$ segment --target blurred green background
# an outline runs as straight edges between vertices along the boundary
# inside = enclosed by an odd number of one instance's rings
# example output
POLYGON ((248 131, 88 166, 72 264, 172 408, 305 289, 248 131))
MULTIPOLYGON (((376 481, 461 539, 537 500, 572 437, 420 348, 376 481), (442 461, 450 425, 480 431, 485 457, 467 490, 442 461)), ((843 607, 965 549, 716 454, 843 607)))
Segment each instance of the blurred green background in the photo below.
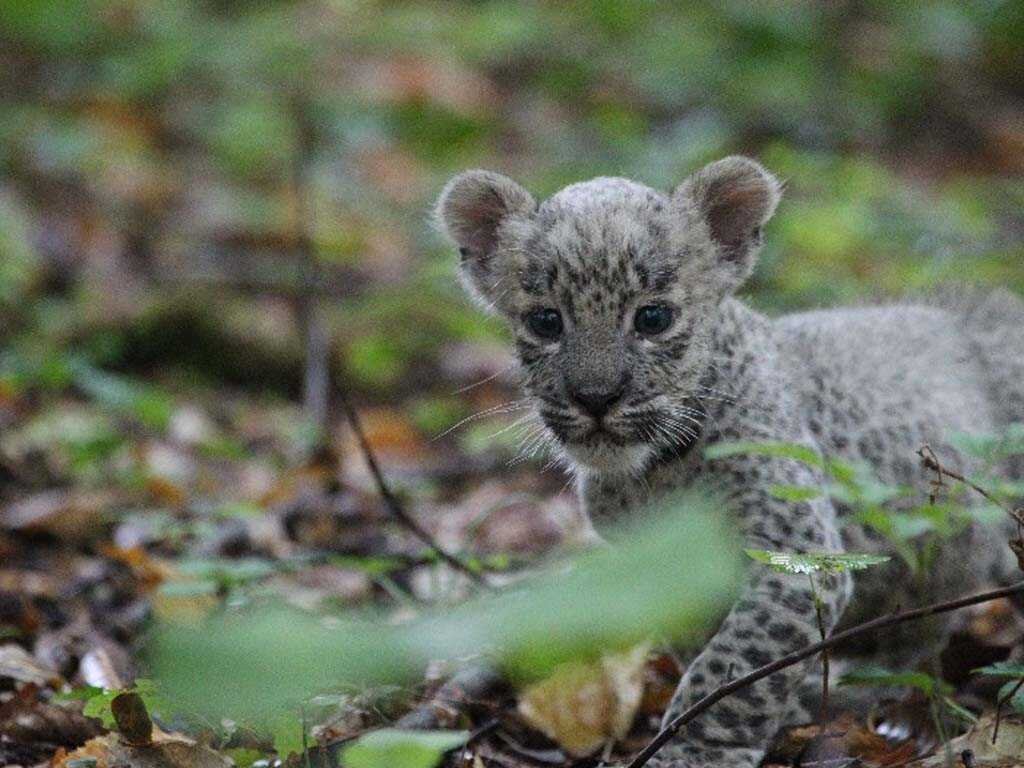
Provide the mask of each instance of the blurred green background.
POLYGON ((436 433, 466 410, 453 390, 487 367, 502 332, 464 300, 454 277, 454 257, 429 224, 430 204, 449 174, 479 165, 511 174, 540 196, 591 175, 626 175, 668 189, 705 162, 736 151, 755 155, 787 181, 787 197, 770 229, 762 264, 748 290, 754 303, 773 311, 917 291, 949 278, 1024 288, 1024 4, 1011 0, 661 3, 606 0, 513 3, 344 0, 120 0, 6 0, 0 10, 0 381, 10 397, 36 387, 74 386, 114 406, 127 404, 159 424, 166 415, 157 395, 137 384, 176 369, 213 387, 231 385, 296 398, 301 389, 302 318, 292 305, 305 276, 315 275, 336 370, 366 401, 406 403, 417 428, 436 433), (318 263, 312 273, 302 262, 307 241, 318 263), (129 379, 103 379, 103 371, 124 373, 129 379))

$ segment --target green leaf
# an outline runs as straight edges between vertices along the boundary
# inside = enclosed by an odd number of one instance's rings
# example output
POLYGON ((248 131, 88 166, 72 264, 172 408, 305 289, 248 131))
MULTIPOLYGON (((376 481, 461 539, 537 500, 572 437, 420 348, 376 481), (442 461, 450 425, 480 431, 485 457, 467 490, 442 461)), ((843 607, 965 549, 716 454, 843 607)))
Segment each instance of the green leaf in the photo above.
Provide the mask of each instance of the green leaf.
POLYGON ((342 760, 345 768, 434 768, 446 753, 464 744, 469 736, 469 731, 407 731, 396 729, 381 729, 364 735, 342 752, 342 760))
POLYGON ((71 362, 75 385, 96 401, 110 409, 131 415, 148 427, 161 430, 165 429, 173 411, 173 402, 169 396, 150 385, 101 370, 82 360, 76 360, 71 362))
POLYGON ((952 686, 925 673, 913 671, 905 671, 895 672, 879 667, 865 667, 847 673, 840 678, 839 686, 894 687, 910 687, 921 691, 928 697, 950 695, 954 690, 952 686))
POLYGON ((808 574, 817 572, 836 573, 853 570, 861 570, 891 560, 888 556, 852 553, 786 553, 752 549, 745 549, 746 554, 756 561, 766 564, 776 571, 794 574, 808 574))
POLYGON ((1000 690, 998 696, 999 701, 1007 700, 1006 703, 1014 712, 1020 713, 1024 713, 1024 686, 1019 687, 1020 680, 1007 682, 1000 690))
POLYGON ((959 449, 974 456, 990 461, 996 461, 1018 455, 1024 454, 1024 423, 1017 423, 1009 426, 1000 433, 993 435, 985 435, 981 436, 962 433, 951 435, 950 442, 959 449))
POLYGON ((77 689, 67 696, 71 698, 85 699, 83 710, 84 716, 100 719, 105 727, 112 730, 117 727, 111 709, 111 703, 117 696, 123 693, 132 692, 139 694, 150 712, 160 711, 163 700, 158 696, 154 681, 146 678, 139 678, 132 687, 121 690, 109 690, 91 686, 87 686, 81 689, 77 689))
POLYGON ((95 692, 88 699, 83 708, 83 714, 87 717, 99 719, 107 729, 115 729, 116 725, 111 708, 111 703, 115 697, 121 693, 121 691, 113 690, 95 689, 95 692))
POLYGON ((822 490, 816 487, 789 485, 780 485, 771 485, 769 492, 772 496, 778 499, 789 502, 803 502, 818 498, 823 494, 822 490))
POLYGON ((250 768, 259 760, 263 758, 263 754, 255 749, 237 747, 223 750, 224 754, 228 756, 234 763, 237 768, 250 768))
POLYGON ((705 449, 705 457, 712 460, 741 455, 761 455, 779 458, 792 459, 816 468, 825 468, 825 462, 819 454, 807 446, 785 442, 767 442, 738 441, 718 443, 705 449))
POLYGON ((952 714, 963 722, 969 725, 976 724, 979 719, 974 713, 958 704, 953 698, 946 696, 941 700, 944 705, 952 714))
POLYGON ((282 760, 286 760, 290 755, 303 753, 303 724, 300 718, 292 712, 281 712, 269 725, 275 752, 282 760))
POLYGON ((1017 679, 1024 678, 1024 663, 1007 661, 1001 661, 984 667, 973 670, 974 674, 1011 679, 1017 679))
POLYGON ((654 634, 680 641, 699 642, 733 602, 742 574, 741 547, 714 504, 704 497, 691 494, 666 500, 659 516, 623 535, 619 546, 581 553, 567 572, 564 564, 510 590, 481 596, 458 607, 428 613, 399 625, 372 614, 323 618, 288 609, 255 605, 218 614, 195 626, 158 625, 150 659, 161 688, 182 706, 238 719, 274 708, 290 710, 313 694, 349 685, 402 684, 419 677, 430 660, 477 654, 485 648, 512 678, 537 679, 568 659, 595 658, 602 652, 630 647, 654 634))

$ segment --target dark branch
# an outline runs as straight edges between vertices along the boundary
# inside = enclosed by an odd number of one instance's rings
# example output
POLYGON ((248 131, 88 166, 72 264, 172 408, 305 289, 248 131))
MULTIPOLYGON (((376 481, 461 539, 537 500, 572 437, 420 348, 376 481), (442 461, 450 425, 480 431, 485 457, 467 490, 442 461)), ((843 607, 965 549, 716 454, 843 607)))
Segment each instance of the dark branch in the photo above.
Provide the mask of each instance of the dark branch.
POLYGON ((1024 581, 1015 585, 971 596, 934 604, 920 608, 877 618, 835 634, 828 638, 759 668, 746 675, 716 689, 695 703, 665 726, 654 738, 629 764, 626 768, 641 768, 663 746, 675 736, 681 728, 696 718, 722 699, 762 679, 814 656, 823 651, 861 635, 907 622, 1014 595, 1024 593, 1024 581))
POLYGON ((466 575, 475 582, 483 586, 489 586, 485 578, 476 570, 456 556, 445 551, 421 525, 407 513, 401 503, 391 490, 381 470, 374 453, 367 439, 357 412, 348 398, 344 389, 339 387, 337 391, 338 401, 353 431, 380 494, 392 516, 454 569, 466 575))

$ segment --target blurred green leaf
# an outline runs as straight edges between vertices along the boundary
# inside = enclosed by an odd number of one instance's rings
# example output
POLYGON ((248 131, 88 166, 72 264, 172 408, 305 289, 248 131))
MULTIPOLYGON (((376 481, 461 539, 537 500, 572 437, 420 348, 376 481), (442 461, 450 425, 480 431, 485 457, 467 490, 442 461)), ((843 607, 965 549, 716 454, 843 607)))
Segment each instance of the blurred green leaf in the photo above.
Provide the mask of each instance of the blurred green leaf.
POLYGON ((446 753, 464 744, 470 735, 468 731, 406 731, 395 729, 380 729, 364 735, 343 750, 342 759, 345 768, 434 768, 446 753))
POLYGON ((1024 678, 1024 663, 1009 661, 1000 661, 987 666, 973 670, 973 673, 993 677, 998 677, 1010 679, 1017 679, 1024 678))
POLYGON ((784 501, 795 502, 802 502, 811 500, 822 496, 823 492, 820 488, 801 486, 787 485, 772 485, 769 490, 770 494, 774 497, 784 501))
POLYGON ((693 642, 713 626, 732 599, 741 571, 740 552, 720 515, 711 512, 711 502, 689 494, 661 505, 658 521, 631 532, 619 548, 588 552, 578 558, 569 572, 560 569, 509 592, 485 596, 440 614, 431 614, 399 627, 366 618, 342 617, 326 620, 281 609, 253 609, 223 616, 195 628, 164 625, 155 633, 152 663, 158 679, 180 704, 224 715, 287 707, 326 687, 401 682, 432 659, 453 658, 489 649, 514 677, 537 678, 565 660, 594 656, 602 651, 629 646, 653 634, 693 642), (272 689, 272 698, 260 693, 272 689))
POLYGON ((896 687, 906 687, 915 688, 930 697, 950 695, 954 690, 952 686, 925 673, 912 671, 905 671, 895 672, 879 667, 865 667, 845 673, 839 680, 839 686, 896 687))
POLYGON ((791 443, 779 442, 759 442, 738 441, 718 443, 705 448, 705 456, 710 460, 725 458, 738 455, 760 455, 781 458, 792 459, 816 468, 825 468, 825 462, 817 452, 806 446, 791 443))

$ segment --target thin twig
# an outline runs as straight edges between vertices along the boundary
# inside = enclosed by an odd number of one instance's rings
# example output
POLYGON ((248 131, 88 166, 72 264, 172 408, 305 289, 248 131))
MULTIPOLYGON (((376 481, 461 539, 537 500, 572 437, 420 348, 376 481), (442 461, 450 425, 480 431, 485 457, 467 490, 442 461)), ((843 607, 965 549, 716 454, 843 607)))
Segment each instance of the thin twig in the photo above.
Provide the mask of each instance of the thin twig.
POLYGON ((1015 585, 950 601, 943 602, 904 612, 876 618, 833 635, 828 638, 779 659, 716 689, 696 702, 666 725, 629 764, 626 768, 640 768, 683 727, 724 698, 768 676, 813 657, 822 651, 833 647, 861 635, 903 623, 1018 594, 1024 594, 1024 581, 1015 585))
POLYGON ((998 699, 992 738, 992 744, 996 743, 1001 722, 1002 712, 1004 706, 1015 697, 1024 685, 1024 676, 1005 694, 998 699))
POLYGON ((294 202, 293 245, 297 260, 302 289, 297 300, 296 313, 303 338, 305 357, 303 401, 307 417, 316 429, 316 451, 326 448, 330 433, 330 342, 321 315, 319 298, 313 290, 321 278, 320 265, 310 232, 313 218, 312 206, 308 196, 307 176, 315 146, 315 131, 310 119, 307 99, 301 94, 293 98, 293 116, 297 137, 291 172, 292 193, 294 202))
POLYGON ((482 574, 459 558, 443 549, 417 521, 407 513, 385 479, 372 448, 368 440, 357 412, 348 397, 342 386, 336 389, 337 399, 356 437, 362 453, 377 487, 379 493, 394 518, 454 569, 464 574, 481 586, 490 586, 482 574))
POLYGON ((457 671, 427 700, 397 721, 395 728, 411 730, 428 730, 452 728, 473 708, 490 697, 506 698, 509 690, 508 682, 495 667, 483 662, 476 662, 457 671))
MULTIPOLYGON (((314 132, 309 120, 307 99, 301 94, 294 99, 293 111, 299 137, 292 170, 295 202, 295 244, 300 260, 301 289, 299 294, 298 315, 304 331, 306 350, 306 365, 304 385, 304 397, 307 414, 318 428, 318 448, 325 443, 329 434, 330 392, 329 342, 319 314, 317 296, 314 289, 321 273, 310 234, 311 214, 304 177, 313 151, 314 132)), ((480 585, 489 586, 483 576, 456 556, 445 551, 420 524, 406 512, 386 481, 363 429, 358 413, 349 400, 343 385, 334 388, 337 398, 356 437, 379 492, 392 516, 454 569, 463 573, 480 585)))
POLYGON ((984 488, 970 480, 963 475, 942 465, 933 449, 927 443, 916 452, 922 460, 923 467, 937 473, 937 480, 933 482, 933 488, 943 487, 942 478, 944 476, 962 483, 980 495, 1006 512, 1019 526, 1024 525, 1024 509, 1013 509, 1007 505, 984 488))
MULTIPOLYGON (((828 648, 822 650, 821 656, 822 664, 822 699, 819 717, 822 727, 826 726, 829 718, 829 689, 830 661, 828 648)), ((823 604, 817 589, 812 573, 808 573, 816 614, 817 623, 822 642, 827 639, 827 632, 823 614, 823 604)))

